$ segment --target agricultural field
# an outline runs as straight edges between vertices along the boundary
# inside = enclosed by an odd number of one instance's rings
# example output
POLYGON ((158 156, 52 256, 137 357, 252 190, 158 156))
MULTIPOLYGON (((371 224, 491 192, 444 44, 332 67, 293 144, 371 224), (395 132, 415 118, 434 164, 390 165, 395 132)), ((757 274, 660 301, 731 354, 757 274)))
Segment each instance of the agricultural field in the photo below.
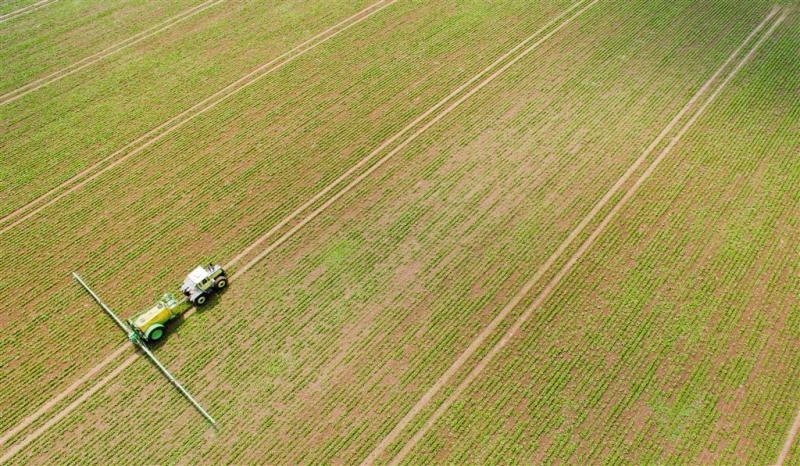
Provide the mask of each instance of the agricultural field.
POLYGON ((0 463, 365 463, 697 463, 795 464, 800 454, 800 229, 800 2, 784 0, 448 0, 176 1, 157 6, 138 0, 26 0, 0 5, 3 71, 0 81, 0 259, 6 273, 0 275, 0 463), (77 270, 115 311, 126 317, 149 306, 197 264, 222 263, 231 275, 231 288, 168 327, 168 336, 151 349, 219 422, 215 430, 199 415, 70 277, 77 270))

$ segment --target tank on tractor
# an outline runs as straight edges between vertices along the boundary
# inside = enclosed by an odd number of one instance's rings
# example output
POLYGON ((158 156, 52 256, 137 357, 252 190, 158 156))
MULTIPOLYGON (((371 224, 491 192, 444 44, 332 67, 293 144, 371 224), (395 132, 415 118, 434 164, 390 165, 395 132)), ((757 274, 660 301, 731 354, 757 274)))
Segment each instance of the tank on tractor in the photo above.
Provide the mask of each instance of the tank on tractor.
POLYGON ((181 287, 181 291, 186 297, 189 302, 196 306, 201 306, 206 303, 211 294, 222 290, 227 286, 228 278, 226 272, 220 265, 212 264, 205 266, 199 266, 190 272, 181 287))
POLYGON ((132 340, 137 337, 149 342, 154 342, 159 340, 164 336, 166 323, 175 318, 181 314, 180 304, 172 293, 165 293, 157 303, 151 308, 127 320, 132 332, 136 335, 130 335, 132 340))

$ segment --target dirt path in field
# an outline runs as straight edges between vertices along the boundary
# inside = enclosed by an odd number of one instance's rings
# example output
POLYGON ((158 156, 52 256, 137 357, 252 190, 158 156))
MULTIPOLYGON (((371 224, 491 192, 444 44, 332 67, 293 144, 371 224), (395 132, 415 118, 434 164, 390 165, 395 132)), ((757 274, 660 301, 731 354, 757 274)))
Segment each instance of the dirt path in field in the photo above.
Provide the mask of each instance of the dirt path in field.
POLYGON ((14 445, 0 456, 0 464, 7 461, 22 449, 74 410, 77 406, 90 397, 102 387, 121 373, 135 361, 140 357, 136 353, 124 360, 124 361, 98 383, 85 392, 61 411, 51 418, 31 434, 20 442, 14 445))
POLYGON ((0 23, 4 22, 19 16, 30 13, 34 11, 42 8, 59 0, 41 0, 32 4, 14 11, 1 15, 0 16, 0 23))
MULTIPOLYGON (((525 55, 529 53, 599 0, 594 0, 587 4, 585 0, 580 0, 514 47, 449 94, 394 135, 382 143, 377 148, 255 241, 225 265, 226 268, 233 266, 242 260, 257 247, 281 229, 376 156, 383 150, 407 133, 433 113, 528 44, 575 9, 585 4, 583 8, 556 28, 532 44, 521 54, 487 77, 470 91, 448 106, 442 112, 416 131, 371 167, 352 181, 310 214, 231 275, 231 281, 242 275, 282 244, 341 197, 409 144, 430 127, 500 75, 525 55)), ((74 393, 85 381, 102 370, 116 358, 107 358, 96 366, 86 375, 50 400, 33 414, 25 418, 22 423, 3 435, 2 440, 6 441, 32 423, 60 401, 74 393)), ((65 417, 89 397, 84 394, 55 415, 47 424, 48 428, 65 417)), ((5 454, 2 458, 8 458, 45 432, 47 428, 39 428, 11 448, 12 454, 5 454)), ((86 392, 95 393, 112 379, 108 377, 99 381, 86 392)), ((123 361, 124 367, 130 365, 139 355, 133 354, 123 361)), ((121 354, 129 344, 124 344, 114 351, 115 355, 121 354)), ((191 308, 183 315, 189 318, 197 309, 191 308)))
MULTIPOLYGON (((644 152, 613 186, 515 296, 501 311, 497 316, 475 339, 451 366, 429 389, 393 429, 364 460, 363 464, 373 464, 398 437, 410 423, 433 399, 458 371, 462 368, 513 309, 531 290, 558 258, 626 182, 629 178, 674 128, 682 118, 748 44, 780 10, 776 6, 701 88, 664 129, 644 152)), ((475 366, 453 392, 435 411, 392 460, 391 464, 398 464, 411 450, 460 395, 480 374, 494 357, 519 331, 521 327, 549 296, 563 278, 586 252, 616 214, 628 201, 659 164, 741 69, 753 56, 758 49, 784 19, 785 15, 777 19, 767 31, 677 133, 583 243, 539 294, 531 305, 520 316, 503 336, 475 366)))
POLYGON ((0 234, 4 233, 40 212, 51 205, 139 153, 145 149, 206 112, 257 82, 264 77, 282 68, 294 60, 393 4, 399 0, 381 0, 310 38, 286 52, 253 70, 249 73, 179 114, 108 156, 98 161, 54 188, 0 219, 0 223, 12 221, 0 229, 0 234))
POLYGON ((97 53, 80 60, 63 68, 0 96, 0 105, 5 105, 61 79, 77 72, 112 55, 160 33, 185 20, 225 1, 226 0, 208 0, 203 3, 190 8, 160 23, 134 35, 97 53))
POLYGON ((11 438, 27 427, 77 389, 87 381, 95 376, 99 373, 109 364, 124 352, 128 346, 127 344, 119 347, 100 363, 56 396, 44 404, 36 411, 30 415, 22 419, 19 424, 5 433, 0 438, 0 445, 4 444, 11 438))
MULTIPOLYGON (((101 371, 107 366, 128 347, 128 344, 123 344, 112 353, 112 356, 102 361, 77 381, 68 387, 43 405, 36 411, 22 420, 19 424, 5 433, 0 438, 0 445, 2 445, 12 437, 17 434, 39 418, 46 412, 65 398, 73 393, 86 381, 101 371)), ((334 33, 326 37, 321 41, 314 44, 293 56, 288 60, 276 66, 283 66, 291 60, 314 48, 335 35, 356 24, 366 19, 373 14, 390 5, 398 0, 383 0, 376 3, 306 41, 285 54, 266 64, 259 68, 260 69, 276 62, 282 57, 288 56, 292 51, 296 51, 318 38, 326 34, 334 33), (336 30, 344 25, 343 28, 336 30)), ((280 228, 302 212, 303 207, 301 207, 255 242, 259 244, 272 235, 280 228)), ((226 265, 226 268, 233 264, 242 258, 244 254, 241 254, 232 261, 226 265)), ((196 309, 192 308, 183 315, 187 317, 194 313, 196 309)), ((17 222, 4 228, 0 232, 1 233, 14 226, 17 222)), ((245 84, 232 92, 236 92, 248 84, 245 84)), ((253 247, 252 244, 245 252, 251 251, 253 247)), ((241 272, 241 271, 230 278, 232 279, 241 272)), ((317 199, 320 195, 317 195, 312 201, 317 199)), ((273 68, 266 72, 271 71, 278 68, 273 68)), ((56 198, 49 203, 56 202, 56 198)), ((97 172, 92 178, 99 175, 97 172)), ((120 162, 123 160, 118 160, 115 164, 120 162)), ((135 354, 130 358, 136 358, 135 354)), ((126 359, 123 365, 129 361, 126 359)), ((213 104, 218 105, 219 101, 213 104)), ((37 211, 46 206, 40 207, 37 211)), ((72 188, 76 190, 78 186, 72 188)), ((70 410, 68 406, 65 410, 70 410)), ((202 111, 209 110, 207 108, 202 111)), ((23 218, 18 221, 25 220, 23 218)))
POLYGON ((778 466, 783 466, 790 452, 798 433, 800 430, 800 411, 799 409, 788 432, 784 444, 775 464, 778 466))

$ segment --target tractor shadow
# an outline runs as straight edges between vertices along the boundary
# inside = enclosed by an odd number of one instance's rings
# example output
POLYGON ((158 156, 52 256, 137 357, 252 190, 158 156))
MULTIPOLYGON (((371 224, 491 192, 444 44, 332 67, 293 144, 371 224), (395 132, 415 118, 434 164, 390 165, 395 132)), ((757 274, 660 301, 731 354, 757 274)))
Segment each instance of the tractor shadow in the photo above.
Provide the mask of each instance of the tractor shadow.
MULTIPOLYGON (((165 324, 166 331, 164 336, 157 342, 148 342, 147 345, 150 349, 157 349, 166 344, 173 336, 179 332, 180 328, 186 320, 186 314, 193 306, 189 305, 184 312, 174 319, 165 324)), ((226 288, 210 295, 206 303, 199 307, 194 306, 196 314, 205 314, 205 313, 213 310, 221 300, 221 296, 227 292, 227 286, 226 288)))

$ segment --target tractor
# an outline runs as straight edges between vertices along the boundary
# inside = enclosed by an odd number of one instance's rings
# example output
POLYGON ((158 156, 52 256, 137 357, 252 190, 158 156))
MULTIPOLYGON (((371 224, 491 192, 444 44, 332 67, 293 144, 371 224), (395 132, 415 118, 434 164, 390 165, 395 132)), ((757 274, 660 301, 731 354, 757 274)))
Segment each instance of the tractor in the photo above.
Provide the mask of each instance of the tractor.
MULTIPOLYGON (((183 313, 185 306, 182 306, 185 301, 178 301, 172 293, 165 293, 153 307, 131 318, 127 322, 131 330, 129 335, 131 339, 141 339, 148 342, 156 342, 164 336, 166 323, 176 318, 183 313)), ((181 287, 182 292, 190 303, 196 306, 200 306, 206 303, 210 295, 225 288, 227 284, 228 277, 224 269, 218 265, 210 264, 206 266, 199 266, 189 273, 181 287)))
MULTIPOLYGON (((203 416, 210 424, 216 428, 216 421, 156 357, 145 342, 160 340, 164 335, 166 323, 181 314, 185 300, 178 301, 173 294, 169 293, 164 294, 154 307, 126 321, 121 320, 113 310, 107 305, 102 300, 77 273, 73 271, 73 277, 113 320, 128 337, 132 343, 138 347, 157 367, 162 373, 203 416)), ((220 272, 224 277, 224 272, 216 265, 217 280, 220 272)))
POLYGON ((199 266, 190 272, 181 287, 181 291, 186 297, 189 302, 196 306, 201 306, 206 303, 209 296, 215 292, 220 291, 227 286, 228 278, 226 272, 220 265, 209 264, 206 266, 199 266))

